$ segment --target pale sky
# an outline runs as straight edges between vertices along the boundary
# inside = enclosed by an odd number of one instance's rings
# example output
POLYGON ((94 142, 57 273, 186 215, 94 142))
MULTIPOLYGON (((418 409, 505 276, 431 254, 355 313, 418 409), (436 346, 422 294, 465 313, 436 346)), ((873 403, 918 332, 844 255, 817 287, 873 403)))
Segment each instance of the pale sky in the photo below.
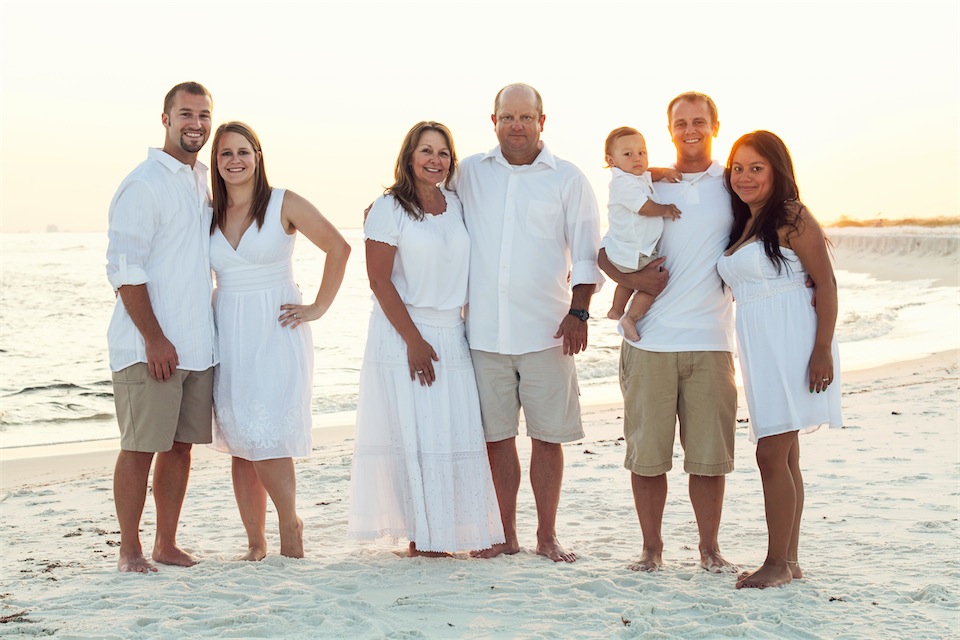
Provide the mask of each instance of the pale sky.
MULTIPOLYGON (((496 90, 511 82, 526 82, 541 90, 547 117, 543 139, 555 154, 576 163, 590 178, 605 218, 608 171, 602 168, 604 136, 616 126, 633 126, 645 134, 653 166, 664 166, 675 159, 666 126, 665 106, 679 91, 696 90, 710 94, 718 105, 721 124, 713 155, 724 163, 731 143, 745 132, 766 128, 780 135, 792 151, 803 201, 826 223, 843 215, 857 218, 960 215, 960 10, 957 2, 546 2, 346 3, 324 2, 23 2, 2 0, 0 7, 0 231, 105 230, 109 203, 122 178, 163 140, 162 99, 169 87, 184 80, 198 80, 214 93, 214 123, 242 119, 259 132, 270 182, 305 195, 339 227, 360 227, 362 211, 389 182, 403 135, 418 120, 435 119, 451 127, 460 157, 491 149, 497 143, 489 117, 496 90)), ((209 165, 210 143, 199 156, 209 165)))

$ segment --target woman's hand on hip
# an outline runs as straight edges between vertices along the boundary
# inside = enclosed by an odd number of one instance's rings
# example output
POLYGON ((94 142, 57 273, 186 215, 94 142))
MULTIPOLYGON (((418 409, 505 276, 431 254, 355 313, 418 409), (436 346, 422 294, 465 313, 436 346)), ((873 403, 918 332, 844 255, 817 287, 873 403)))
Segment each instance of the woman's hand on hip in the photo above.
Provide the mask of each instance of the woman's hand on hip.
POLYGON ((321 309, 315 304, 308 305, 292 304, 284 304, 280 306, 281 314, 278 319, 283 327, 297 328, 301 323, 303 323, 318 319, 324 315, 326 309, 321 309))

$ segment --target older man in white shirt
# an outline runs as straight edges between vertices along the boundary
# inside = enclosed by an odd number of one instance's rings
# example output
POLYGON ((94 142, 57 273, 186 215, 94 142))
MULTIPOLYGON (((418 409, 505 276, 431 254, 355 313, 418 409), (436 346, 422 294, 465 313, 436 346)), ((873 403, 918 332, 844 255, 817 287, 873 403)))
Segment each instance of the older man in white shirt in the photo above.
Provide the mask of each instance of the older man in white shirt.
POLYGON ((152 486, 157 510, 157 532, 151 557, 155 562, 183 566, 195 565, 198 560, 177 545, 176 532, 190 469, 192 444, 211 442, 213 369, 217 359, 211 300, 212 289, 209 261, 210 210, 206 168, 196 157, 210 135, 212 100, 209 92, 196 82, 177 84, 165 97, 162 121, 166 131, 163 149, 149 149, 147 158, 123 180, 110 206, 106 272, 118 296, 108 331, 109 355, 121 442, 114 475, 114 494, 121 535, 118 570, 144 573, 158 570, 143 555, 139 532, 151 463, 157 454, 152 486))
POLYGON ((537 553, 556 561, 574 562, 577 556, 560 546, 555 533, 563 470, 562 443, 583 438, 574 355, 587 347, 587 311, 593 292, 604 282, 596 261, 600 238, 596 199, 583 173, 572 164, 554 156, 539 139, 545 119, 540 94, 526 84, 507 85, 498 93, 492 118, 500 145, 487 153, 468 157, 460 164, 457 186, 471 240, 467 333, 476 369, 485 436, 507 542, 474 554, 482 558, 520 551, 516 528, 516 507, 521 471, 516 445, 521 405, 532 442, 530 476, 538 513, 537 553))

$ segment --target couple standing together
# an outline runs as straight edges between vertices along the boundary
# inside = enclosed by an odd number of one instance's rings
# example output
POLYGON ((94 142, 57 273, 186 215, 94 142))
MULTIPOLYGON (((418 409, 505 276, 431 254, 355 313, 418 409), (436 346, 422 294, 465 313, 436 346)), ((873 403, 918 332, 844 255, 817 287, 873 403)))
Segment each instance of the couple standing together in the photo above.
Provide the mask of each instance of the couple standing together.
POLYGON ((151 557, 154 562, 182 566, 196 565, 197 559, 176 544, 176 531, 189 476, 193 444, 213 442, 214 448, 231 453, 234 491, 249 543, 244 559, 258 560, 266 556, 266 499, 269 494, 278 512, 282 555, 303 557, 303 524, 296 512, 296 485, 293 458, 311 453, 312 334, 306 322, 323 316, 340 288, 350 248, 336 229, 307 201, 293 192, 269 188, 258 137, 243 123, 230 122, 218 127, 212 144, 213 198, 209 196, 207 169, 196 157, 211 135, 212 98, 208 90, 196 82, 176 84, 165 97, 161 121, 166 132, 162 149, 149 149, 147 159, 123 180, 110 206, 106 273, 118 297, 108 331, 109 354, 121 441, 114 477, 114 498, 121 534, 118 570, 149 573, 158 569, 143 555, 139 531, 151 464, 156 454, 153 482, 158 527, 151 557), (297 231, 326 253, 321 284, 313 304, 304 304, 292 276, 291 259, 297 231), (211 266, 217 275, 217 291, 212 290, 211 266))

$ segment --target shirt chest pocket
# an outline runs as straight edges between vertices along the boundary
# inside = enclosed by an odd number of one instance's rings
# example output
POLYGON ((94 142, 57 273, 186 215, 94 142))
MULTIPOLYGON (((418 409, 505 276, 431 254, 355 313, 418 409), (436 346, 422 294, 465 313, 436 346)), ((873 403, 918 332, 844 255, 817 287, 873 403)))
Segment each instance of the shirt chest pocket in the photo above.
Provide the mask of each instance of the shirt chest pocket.
POLYGON ((535 200, 531 200, 527 209, 526 224, 528 233, 533 237, 555 240, 563 237, 562 212, 562 207, 555 203, 535 200))

